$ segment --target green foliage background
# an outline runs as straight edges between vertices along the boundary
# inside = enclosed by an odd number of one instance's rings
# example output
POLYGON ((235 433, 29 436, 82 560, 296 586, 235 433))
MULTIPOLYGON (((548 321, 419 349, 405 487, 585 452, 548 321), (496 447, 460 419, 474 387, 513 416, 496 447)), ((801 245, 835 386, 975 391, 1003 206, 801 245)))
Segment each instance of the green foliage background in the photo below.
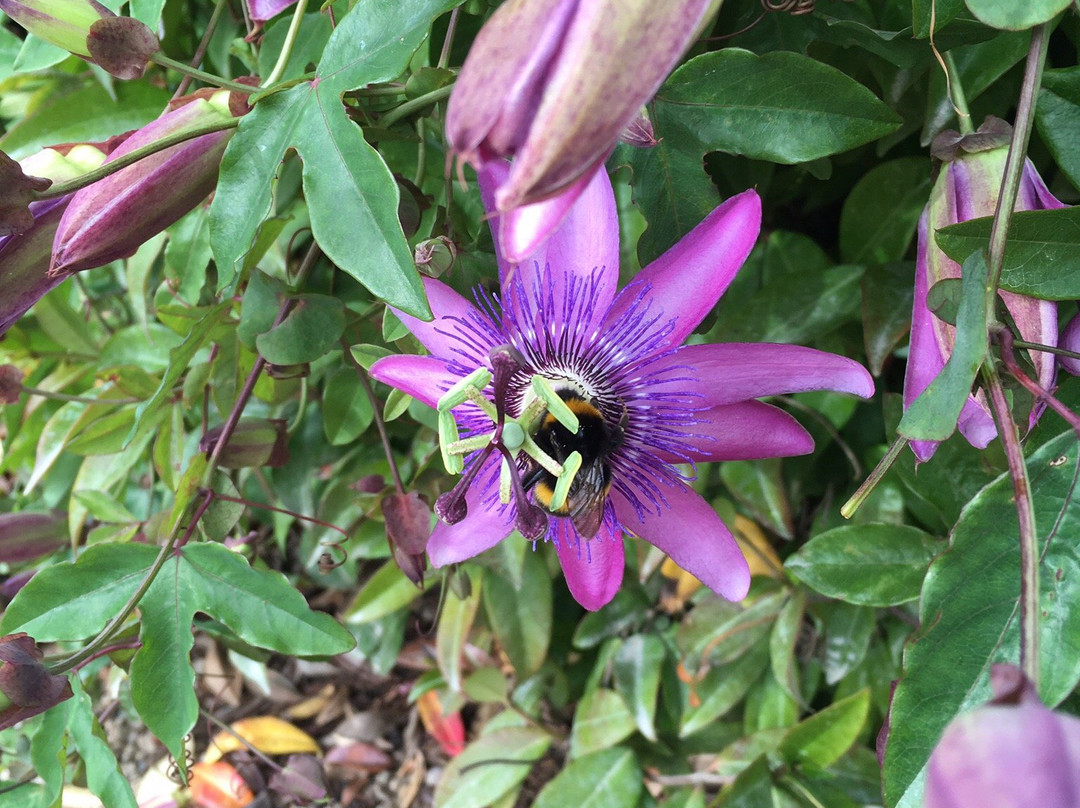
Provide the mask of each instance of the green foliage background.
MULTIPOLYGON (((446 178, 441 99, 493 4, 480 0, 343 0, 305 13, 278 87, 258 100, 230 140, 214 196, 126 260, 81 274, 49 294, 0 341, 0 362, 19 367, 27 391, 1 413, 0 514, 61 513, 41 555, 4 562, 4 574, 38 573, 4 609, 0 632, 26 631, 47 647, 54 670, 71 671, 76 697, 0 735, 0 778, 27 764, 41 777, 13 794, 51 806, 67 783, 84 781, 110 807, 136 804, 111 752, 95 733, 93 700, 103 666, 121 668, 134 712, 179 761, 199 711, 190 656, 195 633, 205 632, 261 665, 271 652, 308 658, 343 654, 388 675, 422 605, 441 600, 430 669, 412 684, 412 698, 434 689, 447 710, 479 704, 466 752, 450 761, 433 795, 436 806, 512 806, 535 760, 554 753, 565 767, 536 796, 536 806, 920 806, 926 759, 949 719, 989 697, 989 664, 1018 658, 1019 555, 1011 484, 999 443, 980 453, 954 436, 920 469, 906 450, 849 523, 838 512, 895 438, 911 310, 915 227, 931 187, 930 139, 958 122, 934 48, 945 55, 977 126, 987 114, 1013 118, 1033 24, 1052 31, 1029 155, 1059 199, 1075 203, 1080 175, 1080 18, 1060 0, 938 0, 930 43, 931 0, 819 0, 811 13, 766 12, 756 0, 731 0, 648 106, 659 144, 650 150, 621 145, 608 162, 621 212, 624 278, 663 252, 725 198, 753 185, 765 202, 762 238, 701 334, 705 341, 797 342, 861 359, 875 374, 879 394, 867 404, 837 394, 800 394, 779 402, 812 432, 818 449, 809 457, 699 467, 695 485, 743 538, 757 574, 748 599, 732 604, 693 586, 648 545, 629 538, 625 585, 608 607, 586 614, 567 593, 553 549, 513 537, 457 569, 429 573, 425 589, 414 587, 391 559, 379 502, 394 486, 376 421, 382 419, 403 486, 432 500, 452 484, 440 465, 435 413, 366 377, 377 357, 420 349, 384 304, 421 316, 427 311, 413 249, 429 238, 452 240, 457 260, 443 279, 461 291, 493 283, 496 262, 475 185, 459 187, 446 178), (200 438, 238 413, 287 422, 287 464, 209 468, 200 438), (336 591, 348 605, 334 616, 310 610, 302 594, 336 591), (896 680, 889 742, 881 765, 873 750, 896 680), (456 35, 440 64, 450 12, 458 6, 456 35), (137 654, 95 655, 138 638, 137 654)), ((0 27, 0 148, 18 160, 52 143, 101 140, 155 119, 180 81, 158 67, 125 84, 12 26, 0 27)), ((1070 708, 1080 673, 1077 439, 1051 412, 1025 439, 1043 559, 1042 699, 1070 708)), ((1071 209, 1016 217, 1002 287, 1063 302, 1080 298, 1078 215, 1071 209)), ((225 78, 270 72, 284 44, 289 10, 249 41, 238 4, 228 3, 205 48, 204 69, 225 78)), ((129 12, 162 32, 165 53, 190 60, 214 10, 211 2, 133 1, 129 12)), ((954 226, 938 243, 960 262, 987 243, 987 221, 954 226)), ((1067 404, 1080 398, 1074 379, 1061 375, 1058 394, 1067 404)), ((0 529, 0 554, 22 541, 0 529)), ((952 383, 966 397, 970 376, 952 383)))

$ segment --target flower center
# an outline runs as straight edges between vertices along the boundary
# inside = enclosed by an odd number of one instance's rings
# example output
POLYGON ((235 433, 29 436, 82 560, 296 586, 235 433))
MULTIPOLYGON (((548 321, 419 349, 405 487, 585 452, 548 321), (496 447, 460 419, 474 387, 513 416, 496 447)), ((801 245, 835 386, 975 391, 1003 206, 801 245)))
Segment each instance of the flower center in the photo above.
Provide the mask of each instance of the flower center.
POLYGON ((443 395, 438 402, 440 446, 444 464, 450 473, 466 472, 452 490, 440 496, 435 505, 436 514, 450 525, 459 522, 467 515, 466 493, 494 450, 501 454, 499 497, 504 506, 513 499, 516 507, 515 526, 527 539, 536 540, 548 531, 545 511, 529 501, 526 483, 522 482, 518 458, 522 452, 552 481, 546 509, 554 514, 563 507, 581 464, 581 454, 575 450, 555 458, 533 438, 548 423, 557 424, 571 434, 577 434, 582 427, 577 414, 544 377, 535 374, 531 379, 532 398, 515 419, 507 413, 512 379, 526 370, 520 356, 514 348, 505 344, 491 350, 489 357, 494 373, 482 367, 462 379, 443 395), (494 424, 494 431, 461 439, 451 410, 467 402, 473 402, 494 424), (479 452, 465 471, 463 455, 479 452), (493 383, 494 402, 483 394, 489 383, 493 383))

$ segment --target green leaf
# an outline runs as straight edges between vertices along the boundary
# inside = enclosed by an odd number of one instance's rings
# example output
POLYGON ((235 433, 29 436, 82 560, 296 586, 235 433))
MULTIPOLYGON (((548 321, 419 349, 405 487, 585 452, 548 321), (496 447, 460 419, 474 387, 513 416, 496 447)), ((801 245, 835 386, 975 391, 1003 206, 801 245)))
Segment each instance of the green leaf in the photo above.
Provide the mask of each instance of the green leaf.
POLYGON ((182 218, 169 229, 169 239, 164 252, 166 277, 174 283, 177 296, 190 305, 198 305, 200 293, 206 280, 206 270, 212 255, 209 243, 209 216, 205 206, 199 205, 182 218))
POLYGON ((715 804, 716 808, 778 808, 773 797, 772 775, 766 758, 763 754, 740 772, 731 786, 724 791, 721 797, 715 804))
POLYGON ((987 268, 984 254, 978 251, 965 260, 962 267, 963 281, 961 302, 957 317, 956 338, 952 353, 942 370, 905 412, 897 431, 911 440, 943 441, 955 431, 960 413, 970 394, 971 388, 987 353, 988 339, 986 324, 986 289, 987 268))
MULTIPOLYGON (((1054 210, 1024 211, 1015 213, 1008 233, 1000 286, 1004 289, 1048 300, 1073 300, 1080 297, 1080 207, 1067 207, 1054 210)), ((952 258, 959 261, 976 250, 983 251, 988 247, 992 218, 982 217, 937 230, 937 244, 952 258)))
POLYGON ((1036 122, 1039 133, 1058 166, 1075 188, 1080 186, 1080 67, 1044 71, 1035 111, 1036 122))
POLYGON ((122 543, 118 544, 98 544, 83 551, 76 562, 66 562, 42 569, 19 592, 7 608, 0 623, 0 632, 24 631, 40 642, 84 639, 97 633, 117 614, 138 588, 157 554, 157 549, 143 544, 122 543))
POLYGON ((944 544, 919 529, 906 525, 884 524, 857 524, 842 526, 815 536, 785 562, 785 569, 817 592, 853 604, 869 606, 891 606, 914 600, 918 597, 927 568, 934 556, 944 548, 944 544))
POLYGON ((994 28, 1017 31, 1024 30, 1051 20, 1070 5, 1070 0, 1025 0, 1019 3, 1012 0, 965 0, 967 7, 980 21, 994 28))
POLYGON ((641 588, 624 585, 609 603, 597 611, 586 614, 578 624, 573 637, 573 644, 576 648, 585 649, 595 647, 608 638, 620 635, 642 620, 644 614, 652 605, 651 601, 641 588))
POLYGON ((192 624, 195 612, 205 607, 199 602, 188 567, 176 555, 167 560, 139 604, 142 623, 140 634, 141 646, 131 661, 130 674, 132 702, 146 726, 165 746, 185 773, 184 737, 192 729, 198 717, 199 705, 194 690, 195 672, 190 659, 190 653, 194 643, 192 624))
POLYGON ((869 689, 864 689, 846 698, 839 700, 793 727, 784 738, 780 746, 780 752, 790 765, 803 765, 823 769, 831 765, 843 755, 857 739, 867 719, 870 701, 869 689))
POLYGON ((636 722, 622 697, 614 691, 602 688, 596 688, 585 693, 579 702, 575 711, 570 741, 570 758, 575 759, 593 752, 610 748, 630 735, 636 729, 636 722))
POLYGON ((660 140, 653 148, 625 147, 626 161, 632 171, 633 200, 647 220, 648 226, 638 241, 638 258, 644 267, 689 232, 720 202, 719 194, 704 168, 702 147, 695 137, 671 120, 670 109, 662 107, 655 109, 653 123, 655 136, 660 140))
POLYGON ((147 436, 150 430, 159 423, 163 409, 173 401, 173 389, 190 366, 195 356, 209 340, 212 331, 227 315, 232 305, 232 300, 226 300, 205 311, 193 326, 181 344, 169 351, 169 364, 160 384, 152 397, 138 406, 136 410, 136 421, 126 439, 124 447, 130 446, 132 442, 147 436))
POLYGON ((380 619, 405 607, 422 594, 422 590, 410 581, 392 560, 385 563, 362 587, 345 613, 344 618, 346 622, 353 625, 369 623, 380 619))
POLYGON ((858 287, 865 268, 851 265, 830 266, 827 257, 816 243, 804 235, 779 231, 771 233, 764 244, 753 253, 722 302, 717 324, 712 331, 718 340, 798 343, 810 341, 825 334, 859 314, 858 287))
POLYGON ((802 627, 806 603, 805 592, 799 591, 786 602, 778 614, 771 631, 769 644, 771 669, 776 680, 794 701, 801 702, 798 661, 796 657, 796 646, 802 627))
POLYGON ((72 676, 71 683, 74 694, 70 709, 69 731, 81 758, 84 762, 88 787, 108 808, 136 808, 137 803, 130 783, 120 770, 116 756, 103 738, 104 734, 93 711, 93 706, 89 697, 83 689, 78 677, 72 676))
POLYGON ((666 656, 666 646, 658 635, 635 634, 620 644, 614 658, 613 671, 616 691, 621 694, 633 713, 638 730, 652 742, 657 739, 654 721, 660 684, 661 666, 666 656))
POLYGON ((551 743, 551 738, 537 727, 503 727, 484 734, 447 765, 435 789, 434 800, 435 808, 483 808, 493 803, 520 783, 527 777, 534 763, 545 754, 551 743))
POLYGON ((876 376, 880 375, 888 358, 910 329, 913 298, 915 262, 908 261, 883 264, 869 267, 861 279, 863 329, 864 341, 870 372, 876 376))
POLYGON ((914 28, 914 37, 924 39, 939 31, 955 18, 964 8, 964 0, 912 0, 912 12, 914 28), (933 30, 930 29, 932 20, 934 24, 933 30))
MULTIPOLYGON (((74 702, 70 699, 54 706, 45 712, 30 745, 30 758, 37 776, 43 780, 45 788, 41 805, 49 807, 59 805, 63 787, 67 753, 67 730, 74 702)), ((20 801, 19 806, 25 805, 20 801)))
POLYGON ((141 127, 159 116, 169 101, 170 92, 147 82, 117 82, 112 87, 114 98, 105 87, 95 82, 80 84, 74 92, 50 94, 45 102, 6 131, 0 139, 0 148, 14 159, 21 159, 49 145, 70 142, 96 142, 141 127))
POLYGON ((470 591, 467 597, 461 599, 451 588, 445 599, 436 634, 436 659, 448 687, 455 692, 460 692, 462 688, 462 655, 467 637, 475 619, 480 604, 482 571, 476 568, 463 567, 460 572, 468 577, 470 591))
POLYGON ((720 477, 734 498, 740 502, 765 528, 788 540, 793 537, 791 509, 786 492, 779 458, 753 461, 729 461, 720 465, 720 477))
POLYGON ((353 636, 328 614, 313 611, 300 593, 280 572, 254 570, 245 558, 217 543, 189 543, 182 549, 182 558, 190 568, 191 588, 197 593, 200 610, 223 622, 245 641, 260 648, 298 656, 331 656, 349 651, 355 644, 353 636))
POLYGON ((758 643, 750 648, 746 653, 729 663, 711 668, 700 682, 692 685, 692 691, 700 701, 698 705, 684 711, 682 724, 679 730, 679 737, 686 737, 707 727, 726 714, 740 702, 770 663, 769 647, 764 643, 758 643))
POLYGON ((902 260, 914 235, 920 214, 927 202, 930 190, 930 162, 922 156, 898 159, 879 164, 866 173, 852 189, 844 203, 840 219, 840 256, 845 263, 882 263, 902 260))
POLYGON ((315 81, 305 82, 263 99, 241 122, 223 157, 218 189, 211 207, 211 243, 223 284, 231 282, 235 264, 250 249, 258 227, 270 210, 272 181, 287 150, 294 147, 304 162, 303 178, 315 240, 336 265, 394 306, 417 316, 430 316, 420 279, 397 217, 398 188, 389 169, 347 115, 340 99, 343 92, 399 76, 427 34, 433 18, 457 4, 448 0, 423 0, 403 6, 395 0, 369 0, 346 15, 337 25, 323 53, 315 81))
POLYGON ((506 703, 510 683, 501 671, 494 667, 484 667, 476 670, 467 677, 464 683, 464 692, 472 700, 483 703, 506 703))
POLYGON ((294 365, 312 362, 324 356, 335 347, 345 327, 344 304, 339 298, 316 294, 304 294, 293 297, 294 303, 283 321, 255 338, 256 347, 265 360, 273 364, 282 365, 294 365))
POLYGON ((241 317, 237 330, 237 334, 241 342, 250 349, 255 350, 257 336, 269 331, 273 326, 287 294, 285 286, 281 281, 254 268, 250 274, 241 305, 241 317))
POLYGON ((322 405, 322 416, 324 432, 330 444, 335 446, 349 444, 358 438, 372 424, 374 412, 371 402, 355 370, 349 366, 338 370, 327 378, 324 390, 322 405))
MULTIPOLYGON (((992 663, 1019 660, 1019 568, 1018 529, 1011 477, 1004 473, 971 500, 953 531, 951 550, 939 556, 929 568, 920 599, 920 622, 923 628, 905 650, 904 675, 894 693, 883 772, 886 805, 920 806, 926 762, 943 729, 954 716, 983 702, 991 696, 988 673, 992 663)), ((1080 555, 1074 538, 1080 528, 1080 506, 1076 489, 1079 476, 1077 438, 1070 431, 1046 443, 1027 460, 1041 556, 1040 571, 1040 695, 1046 704, 1054 707, 1074 689, 1080 676, 1080 555)))
POLYGON ((520 586, 515 587, 510 578, 491 573, 484 578, 483 599, 487 621, 499 643, 510 659, 521 681, 538 670, 546 658, 551 638, 553 613, 552 596, 552 582, 542 555, 536 552, 526 552, 523 559, 520 586))
POLYGON ((816 609, 824 614, 825 639, 823 653, 823 667, 827 684, 834 685, 860 665, 865 658, 876 623, 874 609, 840 602, 832 602, 818 605, 816 609))
POLYGON ((642 772, 632 751, 620 747, 594 753, 574 760, 543 788, 533 803, 533 808, 612 808, 616 806, 633 806, 637 804, 643 789, 642 772))
POLYGON ((100 491, 83 490, 74 492, 72 496, 84 505, 92 516, 100 521, 118 523, 129 523, 138 521, 130 511, 114 498, 100 491))
POLYGON ((760 56, 734 47, 698 55, 676 70, 657 95, 653 105, 698 137, 702 151, 721 151, 784 164, 802 163, 848 150, 882 137, 900 127, 900 118, 865 87, 834 68, 798 53, 776 52, 760 56))

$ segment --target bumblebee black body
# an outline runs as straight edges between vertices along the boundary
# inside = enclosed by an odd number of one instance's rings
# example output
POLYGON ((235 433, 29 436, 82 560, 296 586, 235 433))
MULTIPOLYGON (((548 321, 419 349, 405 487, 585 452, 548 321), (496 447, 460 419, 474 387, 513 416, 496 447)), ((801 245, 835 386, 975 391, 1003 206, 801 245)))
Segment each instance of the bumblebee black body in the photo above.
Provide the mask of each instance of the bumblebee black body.
POLYGON ((606 459, 621 445, 623 433, 620 427, 610 425, 596 405, 573 390, 558 390, 560 397, 578 418, 579 428, 576 434, 572 433, 549 412, 544 411, 535 439, 538 446, 547 454, 561 464, 576 450, 581 456, 582 464, 571 485, 565 502, 558 508, 551 508, 557 477, 538 465, 525 479, 526 488, 532 486, 536 503, 553 515, 570 517, 578 531, 584 538, 593 538, 598 531, 603 519, 605 502, 611 487, 611 470, 606 459))

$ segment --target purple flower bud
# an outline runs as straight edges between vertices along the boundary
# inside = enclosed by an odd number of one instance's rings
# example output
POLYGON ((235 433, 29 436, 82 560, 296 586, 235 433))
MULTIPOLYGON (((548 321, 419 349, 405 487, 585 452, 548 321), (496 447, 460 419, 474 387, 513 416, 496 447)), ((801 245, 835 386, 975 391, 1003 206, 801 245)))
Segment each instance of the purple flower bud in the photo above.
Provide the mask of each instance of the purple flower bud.
MULTIPOLYGON (((70 273, 49 274, 50 257, 55 233, 62 216, 73 195, 31 203, 28 209, 33 217, 32 225, 21 234, 0 237, 0 284, 5 292, 0 297, 0 336, 39 299, 63 281, 70 273)), ((58 182, 66 181, 95 168, 105 160, 105 152, 95 144, 74 144, 47 148, 19 162, 23 172, 58 182)))
POLYGON ((18 563, 32 559, 57 550, 68 542, 67 516, 61 512, 25 512, 0 514, 0 561, 7 563, 18 563))
MULTIPOLYGON (((96 267, 133 254, 141 244, 176 221, 202 201, 215 187, 221 157, 231 134, 231 129, 200 136, 155 153, 75 193, 59 225, 54 242, 51 272, 72 272, 96 267)), ((171 134, 196 126, 230 119, 227 92, 221 91, 208 100, 198 97, 169 112, 132 134, 109 156, 110 161, 171 134)))
MULTIPOLYGON (((662 3, 626 3, 621 0, 510 0, 499 7, 478 34, 456 84, 447 110, 446 129, 451 149, 475 166, 510 156, 517 157, 507 181, 494 191, 494 209, 500 213, 549 198, 580 181, 582 190, 613 149, 616 141, 659 87, 693 39, 715 3, 711 0, 668 0, 662 3)), ((569 205, 563 205, 546 217, 533 244, 503 245, 511 260, 523 259, 558 224, 569 205)))
POLYGON ((89 59, 90 53, 86 42, 91 26, 98 20, 116 16, 112 11, 94 0, 0 0, 0 10, 32 34, 73 54, 89 59))
POLYGON ((1034 687, 1014 665, 994 665, 991 676, 995 697, 985 705, 954 720, 947 728, 929 760, 924 805, 928 808, 1030 808, 1066 808, 1080 804, 1080 719, 1048 710, 1039 700, 1034 687))
MULTIPOLYGON (((1075 352, 1080 352, 1080 313, 1071 319, 1061 334, 1059 345, 1063 349, 1075 352)), ((1080 375, 1080 359, 1070 357, 1060 356, 1058 360, 1059 367, 1073 375, 1080 375)))
MULTIPOLYGON (((947 131, 936 138, 931 151, 944 162, 918 226, 918 251, 910 346, 904 389, 905 408, 915 400, 943 368, 953 350, 956 328, 933 315, 927 305, 927 293, 939 280, 961 278, 961 266, 949 258, 933 241, 933 233, 947 225, 995 214, 1008 148, 1008 124, 991 117, 976 134, 963 136, 947 131)), ((1024 341, 1055 346, 1057 342, 1057 316, 1055 303, 1004 291, 999 294, 1024 341)), ((998 434, 983 394, 970 397, 959 416, 958 427, 968 442, 981 450, 998 434)), ((1030 162, 1024 167, 1015 209, 1019 211, 1048 209, 1064 207, 1049 191, 1030 162)), ((1053 387, 1056 357, 1046 352, 1032 352, 1038 382, 1045 390, 1053 387)), ((938 447, 935 442, 913 441, 911 447, 920 461, 928 461, 938 447)), ((1030 412, 1029 428, 1035 424, 1044 407, 1038 406, 1030 412)))

